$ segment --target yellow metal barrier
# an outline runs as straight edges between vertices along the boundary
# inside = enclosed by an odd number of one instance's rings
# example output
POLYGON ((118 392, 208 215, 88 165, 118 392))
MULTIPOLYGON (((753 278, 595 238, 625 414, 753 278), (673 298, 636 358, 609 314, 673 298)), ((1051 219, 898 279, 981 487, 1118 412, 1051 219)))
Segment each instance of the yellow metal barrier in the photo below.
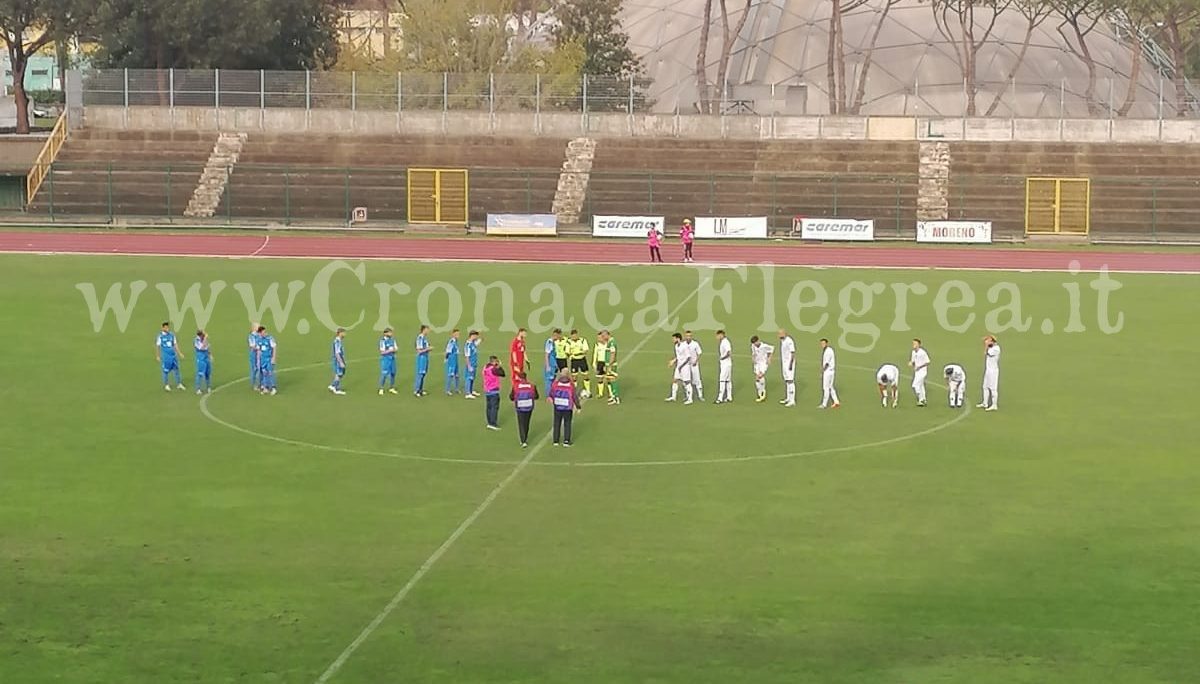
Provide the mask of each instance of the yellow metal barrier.
POLYGON ((434 224, 467 224, 469 209, 468 172, 464 169, 422 169, 407 170, 408 210, 407 214, 409 223, 434 224))
POLYGON ((1025 216, 1026 234, 1063 234, 1088 235, 1090 228, 1090 178, 1027 178, 1025 216))
POLYGON ((26 192, 25 196, 26 206, 31 205, 37 193, 45 179, 49 174, 53 163, 66 140, 68 131, 67 116, 65 111, 58 119, 50 135, 36 159, 26 179, 26 192))

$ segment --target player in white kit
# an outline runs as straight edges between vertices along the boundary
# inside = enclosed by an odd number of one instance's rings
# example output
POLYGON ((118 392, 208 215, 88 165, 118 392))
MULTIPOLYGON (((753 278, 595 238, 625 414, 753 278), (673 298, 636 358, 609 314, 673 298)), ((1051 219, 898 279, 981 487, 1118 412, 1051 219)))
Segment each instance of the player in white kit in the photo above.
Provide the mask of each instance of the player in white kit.
POLYGON ((715 404, 733 402, 732 389, 732 370, 733 366, 732 355, 732 344, 728 339, 724 330, 718 330, 716 334, 718 345, 719 383, 718 395, 715 404))
POLYGON ((688 345, 694 357, 692 366, 692 380, 699 402, 704 400, 702 380, 699 365, 699 360, 702 353, 702 349, 700 343, 693 339, 693 333, 689 330, 685 330, 683 339, 685 344, 688 345))
POLYGON ((976 407, 991 411, 998 410, 999 361, 1001 350, 997 340, 992 334, 984 337, 985 351, 983 385, 983 401, 976 407))
POLYGON ((835 387, 835 378, 836 362, 835 353, 827 339, 821 338, 820 343, 822 351, 821 369, 822 385, 822 401, 818 408, 823 409, 828 407, 839 408, 840 402, 835 387))
POLYGON ((912 342, 912 350, 909 365, 914 371, 912 386, 917 398, 917 406, 922 407, 926 406, 926 380, 929 366, 931 362, 930 356, 923 347, 920 339, 914 338, 912 342))
POLYGON ((755 378, 756 402, 760 403, 765 401, 767 397, 765 376, 775 348, 762 342, 758 336, 751 336, 751 347, 752 367, 755 378))
POLYGON ((795 407, 795 361, 796 353, 795 342, 782 328, 779 332, 781 365, 783 378, 785 383, 785 398, 779 402, 786 407, 795 407))
POLYGON ((944 367, 943 372, 947 383, 948 395, 948 403, 951 408, 959 408, 963 407, 966 381, 966 376, 965 371, 961 365, 957 364, 949 364, 944 367))
POLYGON ((890 399, 892 408, 896 408, 898 401, 898 383, 900 372, 899 368, 893 364, 884 364, 877 370, 876 377, 878 390, 881 398, 881 405, 886 408, 890 399))
POLYGON ((676 400, 679 387, 683 385, 685 392, 685 399, 684 404, 688 405, 693 403, 692 371, 694 358, 690 346, 684 342, 680 333, 673 334, 674 354, 667 364, 673 368, 673 379, 670 394, 664 401, 672 402, 676 400))

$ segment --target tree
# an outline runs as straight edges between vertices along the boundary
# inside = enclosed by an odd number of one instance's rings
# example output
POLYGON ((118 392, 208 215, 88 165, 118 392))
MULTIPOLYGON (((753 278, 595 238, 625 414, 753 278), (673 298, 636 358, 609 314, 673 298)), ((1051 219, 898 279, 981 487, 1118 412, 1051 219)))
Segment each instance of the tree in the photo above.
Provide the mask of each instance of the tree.
POLYGON ((842 113, 845 106, 846 95, 845 74, 845 52, 843 18, 846 13, 859 8, 866 4, 867 0, 831 0, 827 45, 826 68, 827 85, 830 113, 835 114, 842 113))
POLYGON ((1129 34, 1126 43, 1130 53, 1131 67, 1125 96, 1121 105, 1116 112, 1117 116, 1126 117, 1136 101, 1141 74, 1145 38, 1155 22, 1154 0, 1122 0, 1119 5, 1112 8, 1112 12, 1120 18, 1129 34))
POLYGON ((1088 76, 1084 97, 1089 114, 1093 116, 1101 116, 1101 108, 1096 98, 1097 64, 1088 42, 1089 35, 1095 30, 1102 19, 1107 8, 1107 0, 1052 0, 1056 12, 1062 20, 1056 29, 1065 42, 1069 51, 1084 63, 1088 76))
POLYGON ((582 71, 588 79, 588 109, 607 111, 623 111, 629 108, 629 100, 633 98, 633 109, 639 109, 645 106, 645 89, 648 84, 643 63, 628 45, 629 37, 621 25, 618 15, 621 5, 621 0, 554 0, 552 10, 557 21, 553 34, 558 45, 574 44, 582 47, 584 56, 582 71))
POLYGON ((96 36, 99 47, 95 63, 104 66, 122 68, 244 69, 297 70, 323 68, 334 63, 337 53, 337 10, 325 0, 99 0, 96 36))
MULTIPOLYGON (((859 114, 865 100, 869 72, 873 63, 873 53, 888 16, 893 6, 897 4, 902 0, 883 0, 882 6, 878 12, 878 18, 873 27, 870 39, 865 49, 862 67, 858 74, 854 96, 848 107, 848 111, 852 114, 859 114)), ((839 67, 843 75, 845 70, 844 57, 844 44, 840 39, 840 21, 839 23, 839 67)))
POLYGON ((933 0, 932 5, 935 25, 940 34, 953 46, 963 82, 966 102, 966 116, 974 116, 977 112, 976 102, 978 93, 977 70, 978 52, 989 40, 1001 13, 1008 9, 1014 0, 933 0))
MULTIPOLYGON (((1023 40, 1017 56, 1007 75, 1004 87, 998 89, 990 105, 986 111, 985 116, 993 115, 1000 103, 1004 95, 1015 83, 1019 70, 1023 63, 1030 47, 1033 35, 1038 26, 1045 22, 1053 12, 1053 7, 1044 0, 1014 0, 1014 8, 1021 13, 1025 20, 1025 30, 1023 40)), ((1017 115, 1014 101, 1012 114, 1017 115)))
POLYGON ((75 2, 71 0, 0 0, 0 36, 7 50, 12 70, 14 98, 17 111, 17 133, 28 133, 30 129, 28 113, 29 101, 24 81, 30 57, 57 39, 62 41, 79 31, 90 17, 93 5, 86 0, 75 2))
POLYGON ((1194 104, 1189 98, 1186 68, 1190 57, 1200 44, 1200 4, 1193 0, 1153 0, 1153 10, 1158 28, 1158 34, 1166 45, 1171 55, 1174 66, 1173 80, 1176 96, 1176 111, 1178 117, 1185 117, 1194 104))
POLYGON ((735 42, 747 23, 752 0, 745 0, 737 23, 731 26, 731 18, 727 0, 716 0, 720 13, 722 33, 715 82, 710 86, 707 75, 708 59, 708 48, 713 0, 706 0, 698 50, 696 67, 701 113, 716 113, 714 105, 722 101, 727 88, 728 68, 735 42), (717 88, 721 97, 716 97, 712 91, 713 87, 717 88))

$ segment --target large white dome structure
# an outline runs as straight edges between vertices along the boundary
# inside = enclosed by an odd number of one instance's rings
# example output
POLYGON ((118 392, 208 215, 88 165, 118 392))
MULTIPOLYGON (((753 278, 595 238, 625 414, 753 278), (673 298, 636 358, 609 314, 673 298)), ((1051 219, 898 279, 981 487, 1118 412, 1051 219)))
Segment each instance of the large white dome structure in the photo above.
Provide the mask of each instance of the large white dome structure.
MULTIPOLYGON (((720 108, 727 113, 786 114, 829 114, 836 108, 842 112, 868 115, 963 116, 968 111, 956 14, 948 26, 936 20, 932 3, 922 0, 867 0, 842 15, 845 95, 832 99, 828 66, 831 2, 827 0, 752 0, 742 31, 734 40, 723 99, 718 88, 710 97, 721 100, 720 108), (862 98, 856 103, 860 78, 862 82, 862 98)), ((1176 116, 1174 87, 1150 58, 1142 58, 1132 104, 1125 107, 1134 60, 1129 45, 1118 37, 1118 17, 1099 22, 1085 39, 1095 65, 1092 95, 1088 98, 1089 71, 1072 28, 1054 13, 1034 28, 1022 59, 1021 55, 1030 21, 1017 9, 1006 9, 994 17, 981 7, 975 15, 976 40, 992 27, 976 53, 976 115, 1032 117, 1070 117, 1123 116, 1147 118, 1176 116)), ((705 0, 626 0, 621 17, 633 50, 643 57, 652 83, 648 92, 655 111, 688 113, 700 110, 696 70, 705 0)), ((713 0, 707 54, 707 80, 715 81, 724 37, 719 0, 713 0)), ((728 0, 730 33, 737 27, 745 2, 728 0)))

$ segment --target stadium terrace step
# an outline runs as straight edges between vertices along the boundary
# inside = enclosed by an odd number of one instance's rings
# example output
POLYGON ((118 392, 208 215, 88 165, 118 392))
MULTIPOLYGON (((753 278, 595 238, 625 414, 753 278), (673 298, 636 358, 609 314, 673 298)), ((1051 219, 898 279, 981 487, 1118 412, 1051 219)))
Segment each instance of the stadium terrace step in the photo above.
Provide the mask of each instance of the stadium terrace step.
POLYGON ((237 164, 241 150, 247 137, 246 133, 221 133, 213 147, 198 183, 184 212, 185 216, 195 218, 207 218, 213 215, 225 191, 225 187, 237 164))
POLYGON ((566 158, 562 165, 552 204, 552 211, 557 217, 559 223, 569 225, 578 224, 586 196, 597 144, 596 139, 584 138, 576 138, 567 143, 566 150, 566 158))

